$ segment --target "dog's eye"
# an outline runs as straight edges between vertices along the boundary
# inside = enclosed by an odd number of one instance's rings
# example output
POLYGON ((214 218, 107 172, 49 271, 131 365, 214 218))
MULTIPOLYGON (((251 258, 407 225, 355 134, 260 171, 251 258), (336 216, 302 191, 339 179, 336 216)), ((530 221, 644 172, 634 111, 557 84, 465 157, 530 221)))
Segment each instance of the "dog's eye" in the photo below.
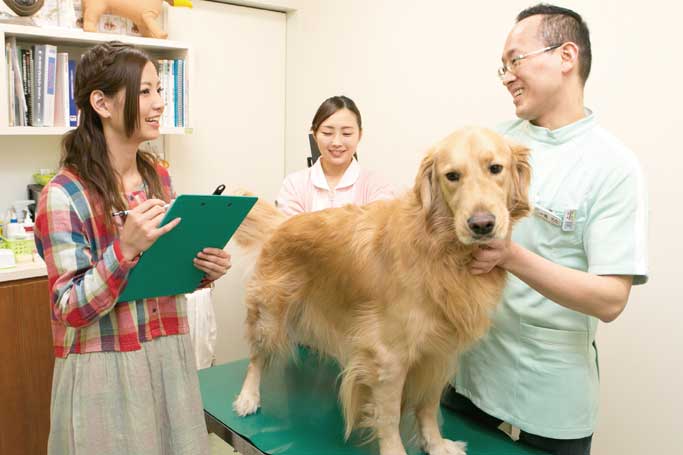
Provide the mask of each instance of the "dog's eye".
POLYGON ((492 174, 498 174, 503 171, 503 166, 498 164, 494 164, 490 166, 489 169, 492 174))
POLYGON ((457 172, 449 172, 445 174, 446 178, 450 181, 458 181, 460 178, 460 174, 457 172))

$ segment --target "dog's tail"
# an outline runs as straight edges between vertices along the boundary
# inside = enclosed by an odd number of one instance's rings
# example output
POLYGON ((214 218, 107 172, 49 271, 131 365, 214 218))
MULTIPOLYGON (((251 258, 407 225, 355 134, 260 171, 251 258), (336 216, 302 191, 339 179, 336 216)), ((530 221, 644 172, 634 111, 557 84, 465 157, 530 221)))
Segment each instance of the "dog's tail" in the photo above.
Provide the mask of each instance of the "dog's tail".
POLYGON ((340 374, 341 380, 339 395, 341 406, 345 421, 345 440, 348 440, 353 430, 357 429, 361 430, 361 442, 365 444, 370 442, 378 436, 376 432, 376 409, 371 404, 373 372, 369 370, 368 365, 372 365, 373 359, 365 353, 359 353, 351 358, 345 368, 340 374))
MULTIPOLYGON (((247 252, 254 252, 260 249, 263 244, 278 226, 288 218, 284 214, 273 205, 259 198, 238 229, 233 237, 239 246, 247 252)), ((231 191, 233 195, 250 196, 254 196, 250 192, 242 190, 231 191)))

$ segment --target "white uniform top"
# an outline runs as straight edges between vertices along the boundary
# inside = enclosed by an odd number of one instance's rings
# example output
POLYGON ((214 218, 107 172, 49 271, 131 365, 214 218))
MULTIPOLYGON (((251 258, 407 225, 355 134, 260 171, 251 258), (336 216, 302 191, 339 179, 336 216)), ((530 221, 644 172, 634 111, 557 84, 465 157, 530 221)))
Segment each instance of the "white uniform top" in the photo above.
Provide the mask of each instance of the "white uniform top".
MULTIPOLYGON (((560 265, 598 275, 633 275, 633 284, 644 284, 647 279, 646 231, 647 219, 646 188, 639 164, 633 153, 606 131, 597 125, 593 113, 587 110, 586 117, 574 123, 553 131, 519 120, 503 125, 499 132, 531 148, 532 181, 529 194, 535 208, 534 214, 521 221, 513 231, 513 240, 525 248, 560 265)), ((473 349, 462 357, 455 387, 484 411, 532 434, 559 439, 573 439, 592 435, 595 426, 599 399, 598 388, 599 371, 595 336, 598 319, 566 308, 544 297, 510 273, 502 302, 496 309, 491 330, 473 349)))

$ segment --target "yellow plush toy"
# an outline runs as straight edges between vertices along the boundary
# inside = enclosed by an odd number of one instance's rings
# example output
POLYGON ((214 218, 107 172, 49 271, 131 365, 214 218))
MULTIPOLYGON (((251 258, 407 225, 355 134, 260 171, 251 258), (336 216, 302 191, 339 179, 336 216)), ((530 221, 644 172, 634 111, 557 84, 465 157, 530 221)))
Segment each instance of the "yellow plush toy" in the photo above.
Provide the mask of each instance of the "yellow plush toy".
POLYGON ((143 36, 155 38, 166 39, 168 34, 161 29, 155 21, 161 13, 163 0, 82 0, 83 16, 83 31, 96 32, 99 19, 102 14, 110 14, 127 18, 133 21, 143 36))

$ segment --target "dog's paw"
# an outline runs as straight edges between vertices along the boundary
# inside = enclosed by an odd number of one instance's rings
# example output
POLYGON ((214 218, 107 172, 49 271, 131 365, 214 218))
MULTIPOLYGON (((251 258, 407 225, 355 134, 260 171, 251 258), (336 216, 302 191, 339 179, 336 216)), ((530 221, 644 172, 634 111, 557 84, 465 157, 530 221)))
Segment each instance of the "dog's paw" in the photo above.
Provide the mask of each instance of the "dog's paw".
POLYGON ((256 396, 249 394, 243 392, 237 397, 233 403, 233 408, 237 415, 243 417, 252 414, 256 412, 260 405, 260 398, 257 394, 256 396))
POLYGON ((461 441, 452 441, 447 439, 443 439, 440 444, 435 444, 426 451, 431 455, 466 455, 466 443, 461 441))
POLYGON ((390 447, 380 445, 380 450, 379 455, 407 455, 407 453, 404 448, 400 443, 399 445, 390 447))

